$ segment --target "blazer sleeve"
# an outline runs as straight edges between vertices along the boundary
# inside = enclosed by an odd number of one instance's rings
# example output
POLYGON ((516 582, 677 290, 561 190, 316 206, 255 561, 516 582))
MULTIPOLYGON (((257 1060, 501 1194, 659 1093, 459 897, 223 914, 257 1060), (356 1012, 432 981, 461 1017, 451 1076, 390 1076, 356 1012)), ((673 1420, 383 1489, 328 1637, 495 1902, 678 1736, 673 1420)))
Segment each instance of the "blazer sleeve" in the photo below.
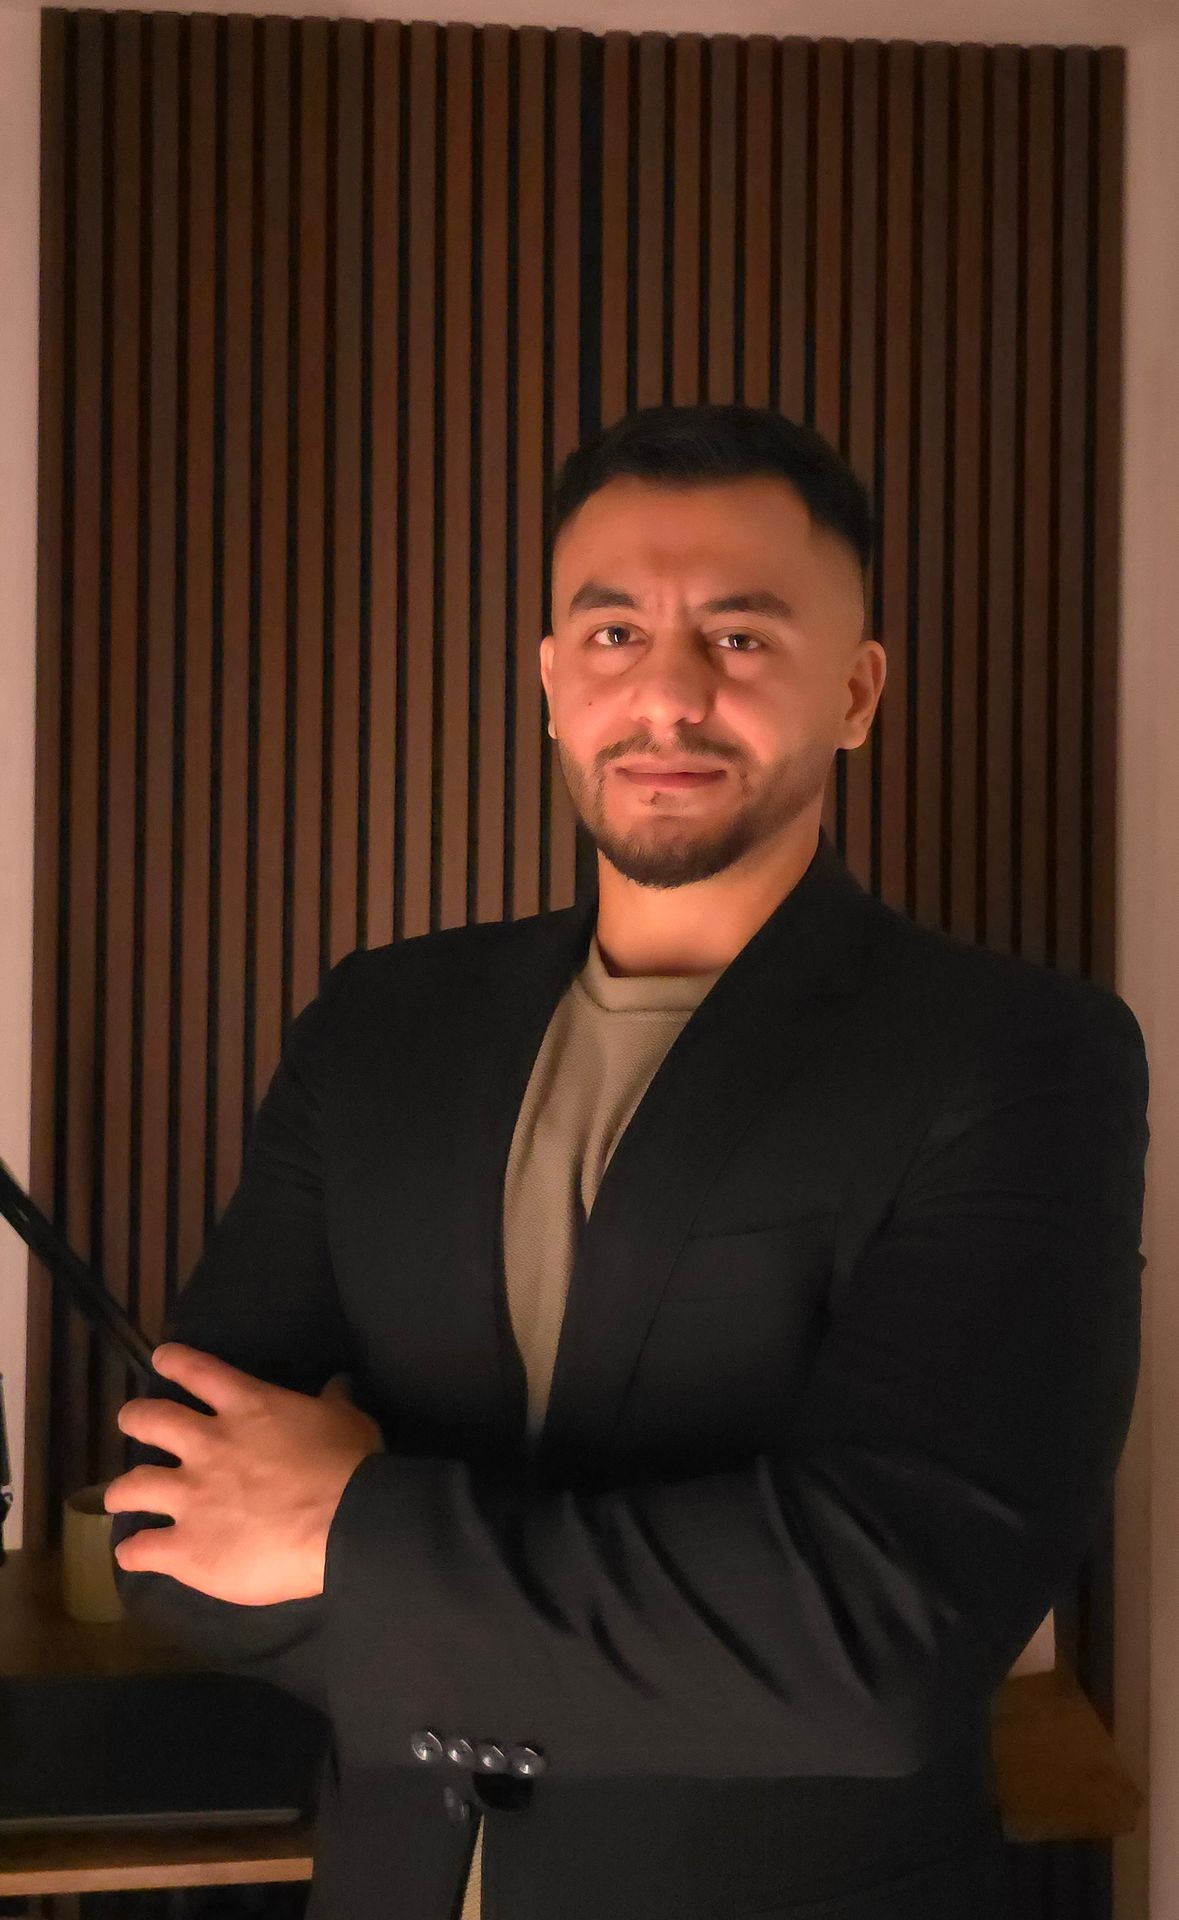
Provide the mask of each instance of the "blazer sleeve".
MULTIPOLYGON (((325 1029, 355 955, 348 955, 329 975, 320 994, 290 1025, 277 1069, 250 1128, 240 1183, 168 1317, 162 1338, 191 1344, 273 1384, 315 1394, 334 1373, 351 1370, 349 1333, 337 1299, 328 1247, 321 1177, 320 1100, 325 1029)), ((321 1662, 322 1596, 250 1608, 210 1597, 162 1573, 125 1571, 114 1561, 115 1582, 128 1612, 218 1668, 270 1680, 322 1710, 326 1705, 321 1662)), ((112 1518, 112 1546, 141 1528, 169 1523, 160 1516, 128 1511, 112 1518)), ((176 1465, 176 1456, 128 1437, 127 1464, 176 1465)), ((141 1398, 180 1397, 173 1384, 159 1376, 141 1398)))
POLYGON ((609 1774, 900 1776, 928 1765, 989 1699, 1082 1560, 1108 1497, 1130 1420, 1138 1372, 1148 1069, 1141 1031, 1129 1007, 1104 987, 1051 977, 974 1024, 883 1223, 832 1288, 829 1320, 795 1409, 788 1446, 715 1474, 644 1480, 589 1492, 522 1485, 475 1462, 373 1454, 354 1470, 329 1531, 324 1591, 326 1684, 340 1755, 356 1765, 407 1764, 413 1730, 426 1726, 542 1747, 552 1777, 609 1774))

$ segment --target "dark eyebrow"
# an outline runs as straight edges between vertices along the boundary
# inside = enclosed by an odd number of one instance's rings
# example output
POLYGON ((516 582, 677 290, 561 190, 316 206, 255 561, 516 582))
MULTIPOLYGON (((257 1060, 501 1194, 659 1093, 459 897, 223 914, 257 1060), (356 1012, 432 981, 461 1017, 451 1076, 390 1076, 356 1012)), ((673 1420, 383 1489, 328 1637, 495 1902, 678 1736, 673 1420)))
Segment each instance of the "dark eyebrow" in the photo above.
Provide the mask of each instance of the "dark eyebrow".
MULTIPOLYGON (((694 612, 710 614, 739 613, 759 614, 788 621, 793 618, 792 609, 775 593, 766 588, 723 596, 700 604, 694 612)), ((570 616, 582 610, 622 607, 639 610, 641 605, 632 595, 591 579, 583 584, 572 597, 568 611, 570 616)))

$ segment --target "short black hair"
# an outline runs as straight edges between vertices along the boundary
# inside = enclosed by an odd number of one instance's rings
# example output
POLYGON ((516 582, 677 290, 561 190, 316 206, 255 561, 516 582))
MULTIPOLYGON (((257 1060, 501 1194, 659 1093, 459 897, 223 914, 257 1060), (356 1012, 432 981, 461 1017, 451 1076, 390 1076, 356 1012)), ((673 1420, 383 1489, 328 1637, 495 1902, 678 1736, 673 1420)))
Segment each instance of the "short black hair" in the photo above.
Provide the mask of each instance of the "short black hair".
POLYGON ((853 549, 864 572, 870 566, 874 535, 872 508, 866 488, 833 446, 816 431, 771 409, 736 403, 653 405, 631 412, 572 451, 562 465, 551 491, 548 536, 550 554, 562 527, 590 496, 617 476, 633 476, 668 485, 703 484, 766 474, 783 478, 800 494, 814 521, 840 537, 853 549))

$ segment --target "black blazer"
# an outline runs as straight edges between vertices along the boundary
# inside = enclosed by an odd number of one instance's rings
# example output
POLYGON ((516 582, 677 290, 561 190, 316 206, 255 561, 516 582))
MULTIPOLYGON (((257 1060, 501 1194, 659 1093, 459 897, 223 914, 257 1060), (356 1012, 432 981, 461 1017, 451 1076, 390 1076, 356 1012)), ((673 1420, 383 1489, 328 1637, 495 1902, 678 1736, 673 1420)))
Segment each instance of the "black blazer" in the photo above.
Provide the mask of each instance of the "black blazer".
POLYGON ((331 1721, 308 1920, 449 1920, 475 1831, 462 1802, 487 1811, 483 1920, 997 1920, 1012 1913, 991 1763, 990 1699, 1076 1571, 1109 1496, 1137 1385, 1148 1074, 1141 1031, 1123 1000, 1098 985, 920 927, 861 888, 824 833, 807 873, 720 976, 668 1050, 609 1162, 577 1252, 539 1455, 524 1452, 525 1377, 508 1322, 502 1266, 501 1189, 514 1122, 549 1016, 587 949, 598 901, 513 921, 446 930, 347 955, 295 1022, 253 1129, 240 1183, 166 1329, 262 1377, 310 1392, 348 1370, 389 1442, 349 1480, 329 1537, 323 1596, 241 1609, 156 1575, 117 1573, 128 1607, 227 1668, 267 1677, 324 1707, 331 1721), (490 1775, 413 1751, 415 1734, 539 1749, 543 1773, 490 1775))

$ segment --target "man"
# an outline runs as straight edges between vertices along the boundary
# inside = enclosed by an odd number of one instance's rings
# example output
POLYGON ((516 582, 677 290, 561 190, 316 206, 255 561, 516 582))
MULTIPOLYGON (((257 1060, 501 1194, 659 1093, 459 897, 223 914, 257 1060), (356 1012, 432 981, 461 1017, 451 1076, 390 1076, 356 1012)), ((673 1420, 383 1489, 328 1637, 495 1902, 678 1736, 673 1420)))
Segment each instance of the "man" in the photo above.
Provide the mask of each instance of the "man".
POLYGON ((865 629, 871 515, 862 486, 818 436, 758 408, 647 408, 571 455, 554 490, 552 620, 539 665, 564 777, 599 857, 594 900, 522 920, 444 930, 345 958, 297 1021, 254 1127, 239 1188, 176 1308, 159 1371, 213 1409, 203 1415, 166 1397, 128 1402, 119 1419, 143 1459, 107 1492, 127 1604, 228 1667, 273 1679, 323 1706, 332 1721, 308 1914, 319 1920, 691 1920, 998 1920, 1011 1913, 991 1762, 990 1698, 1079 1565, 1111 1487, 1137 1384, 1147 1076, 1139 1024, 1110 990, 919 927, 860 887, 819 825, 830 761, 866 740, 885 679, 885 650, 865 629))

